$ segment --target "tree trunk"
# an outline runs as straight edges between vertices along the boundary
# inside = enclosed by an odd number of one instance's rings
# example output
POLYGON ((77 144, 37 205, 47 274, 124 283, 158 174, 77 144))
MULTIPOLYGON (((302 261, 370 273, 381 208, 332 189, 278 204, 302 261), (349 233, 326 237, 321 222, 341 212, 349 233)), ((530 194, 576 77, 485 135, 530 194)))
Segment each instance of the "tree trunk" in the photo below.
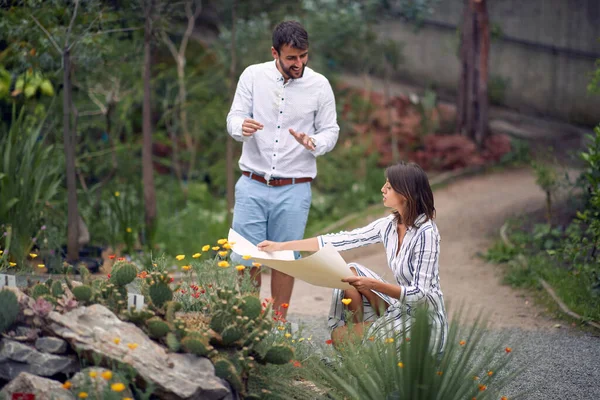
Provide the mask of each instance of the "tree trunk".
POLYGON ((398 138, 395 132, 395 125, 393 122, 393 110, 391 102, 391 98, 389 88, 391 84, 391 80, 390 77, 391 73, 389 65, 385 66, 384 79, 384 101, 387 112, 388 120, 388 132, 390 137, 392 150, 392 160, 394 164, 398 163, 400 159, 398 147, 398 138))
MULTIPOLYGON (((229 225, 231 225, 234 205, 234 179, 234 162, 233 158, 234 152, 234 142, 232 137, 228 134, 226 144, 226 175, 227 181, 226 185, 227 209, 227 216, 229 225)), ((230 73, 230 96, 232 102, 235 94, 236 80, 236 36, 236 14, 237 0, 233 0, 232 7, 231 49, 231 61, 229 75, 230 73)))
POLYGON ((144 45, 143 88, 144 86, 143 99, 143 127, 142 166, 143 177, 146 235, 145 239, 147 244, 151 244, 154 232, 157 213, 155 189, 153 175, 152 150, 151 102, 151 61, 152 19, 153 7, 152 2, 146 7, 145 18, 144 45))
POLYGON ((72 262, 78 260, 79 256, 78 241, 78 216, 77 193, 76 180, 75 157, 75 149, 76 141, 74 137, 76 135, 71 130, 71 99, 72 95, 71 80, 71 68, 70 51, 66 47, 63 52, 63 130, 64 148, 66 164, 67 198, 68 211, 67 218, 67 261, 72 262))
POLYGON ((480 150, 481 149, 489 132, 489 118, 488 111, 489 107, 488 92, 488 73, 490 38, 489 33, 489 20, 487 11, 486 0, 465 0, 460 52, 461 62, 461 70, 457 98, 457 131, 465 135, 475 142, 480 150))

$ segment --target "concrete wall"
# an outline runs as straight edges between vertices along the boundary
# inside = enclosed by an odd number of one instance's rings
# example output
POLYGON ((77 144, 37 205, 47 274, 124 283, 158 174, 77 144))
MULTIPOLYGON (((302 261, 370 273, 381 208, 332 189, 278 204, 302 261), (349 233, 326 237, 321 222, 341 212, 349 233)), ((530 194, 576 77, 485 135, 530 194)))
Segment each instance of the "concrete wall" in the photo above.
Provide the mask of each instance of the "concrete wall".
MULTIPOLYGON (((490 58, 490 78, 504 78, 507 82, 503 104, 520 111, 554 117, 567 121, 592 125, 600 122, 600 95, 588 95, 586 90, 596 59, 600 59, 600 0, 488 0, 488 8, 491 25, 501 32, 498 38, 492 40, 490 58)), ((400 68, 398 78, 423 85, 433 85, 445 92, 455 92, 458 83, 459 73, 458 49, 459 43, 457 28, 461 24, 464 0, 440 0, 435 12, 417 33, 413 27, 392 16, 377 27, 380 35, 396 40, 403 47, 404 63, 400 68)))

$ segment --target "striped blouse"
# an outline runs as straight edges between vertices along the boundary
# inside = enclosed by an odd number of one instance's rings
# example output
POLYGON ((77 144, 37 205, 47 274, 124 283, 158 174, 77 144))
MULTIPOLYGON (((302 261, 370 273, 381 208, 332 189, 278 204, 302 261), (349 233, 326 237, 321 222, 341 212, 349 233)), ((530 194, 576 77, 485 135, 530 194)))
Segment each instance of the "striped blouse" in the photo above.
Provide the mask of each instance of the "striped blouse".
MULTIPOLYGON (((417 219, 414 227, 408 228, 399 250, 397 226, 392 215, 377 220, 364 227, 347 232, 323 235, 318 237, 319 248, 329 243, 341 251, 376 243, 383 243, 386 252, 388 264, 393 273, 397 285, 401 286, 401 294, 399 299, 390 298, 390 296, 374 291, 380 297, 390 304, 383 319, 391 322, 400 329, 410 324, 411 309, 418 304, 426 304, 430 312, 433 327, 441 341, 437 345, 444 346, 447 329, 447 321, 442 292, 440 287, 439 268, 440 234, 435 223, 422 214, 417 219)), ((377 274, 358 264, 354 265, 361 276, 370 276, 383 281, 377 274)), ((383 320, 375 324, 384 324, 383 320)))

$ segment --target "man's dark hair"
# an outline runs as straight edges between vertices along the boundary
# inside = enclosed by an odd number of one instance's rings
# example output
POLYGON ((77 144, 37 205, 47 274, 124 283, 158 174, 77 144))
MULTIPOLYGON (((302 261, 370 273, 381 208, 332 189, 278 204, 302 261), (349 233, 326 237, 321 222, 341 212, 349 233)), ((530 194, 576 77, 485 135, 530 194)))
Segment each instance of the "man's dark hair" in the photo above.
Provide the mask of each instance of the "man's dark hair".
POLYGON ((302 50, 306 50, 309 46, 308 33, 301 24, 295 21, 285 21, 278 24, 273 31, 272 44, 277 53, 280 53, 281 48, 285 45, 302 50))

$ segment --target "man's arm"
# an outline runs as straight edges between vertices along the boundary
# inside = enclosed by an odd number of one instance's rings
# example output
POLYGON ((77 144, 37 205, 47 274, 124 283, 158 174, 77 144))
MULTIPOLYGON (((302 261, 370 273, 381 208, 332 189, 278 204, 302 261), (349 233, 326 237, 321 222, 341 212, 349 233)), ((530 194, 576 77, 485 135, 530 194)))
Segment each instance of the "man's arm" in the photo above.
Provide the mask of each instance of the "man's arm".
POLYGON ((338 139, 340 129, 337 123, 337 117, 335 99, 333 91, 329 83, 326 79, 320 92, 319 105, 315 118, 315 134, 312 136, 315 140, 315 150, 311 153, 316 157, 325 154, 333 149, 338 139))
POLYGON ((227 117, 227 130, 234 140, 242 142, 250 139, 252 135, 244 135, 242 126, 245 120, 252 117, 253 91, 252 93, 253 81, 253 76, 250 68, 248 66, 240 76, 230 111, 227 117))

